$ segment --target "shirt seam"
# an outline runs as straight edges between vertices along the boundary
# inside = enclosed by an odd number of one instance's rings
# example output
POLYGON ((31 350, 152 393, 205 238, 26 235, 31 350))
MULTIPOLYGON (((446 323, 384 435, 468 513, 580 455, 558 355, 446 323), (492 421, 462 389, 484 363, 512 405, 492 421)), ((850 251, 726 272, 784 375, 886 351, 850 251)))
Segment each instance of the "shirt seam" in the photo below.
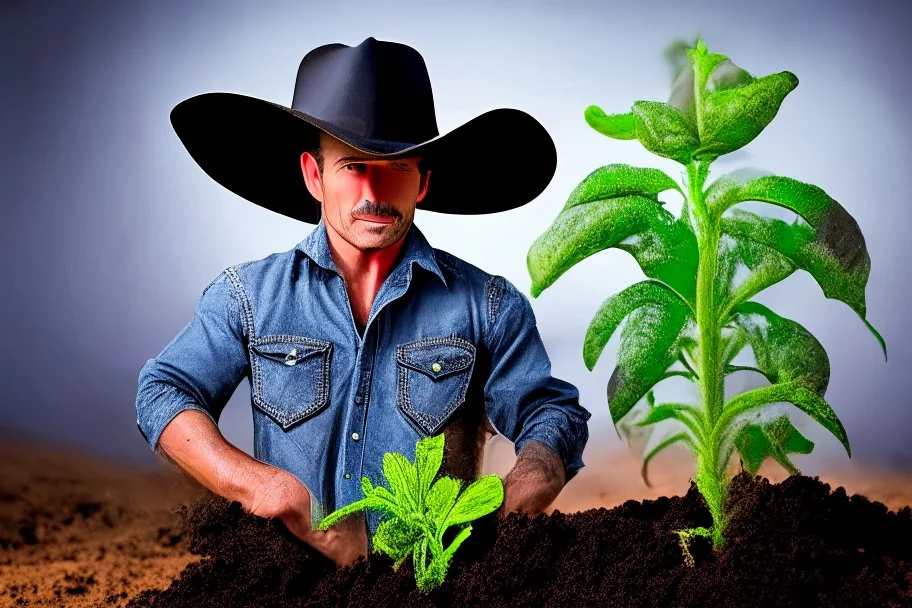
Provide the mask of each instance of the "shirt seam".
POLYGON ((235 266, 230 266, 225 271, 231 285, 234 297, 238 299, 241 305, 243 328, 249 342, 255 338, 255 334, 254 319, 246 290, 244 288, 237 270, 235 266))

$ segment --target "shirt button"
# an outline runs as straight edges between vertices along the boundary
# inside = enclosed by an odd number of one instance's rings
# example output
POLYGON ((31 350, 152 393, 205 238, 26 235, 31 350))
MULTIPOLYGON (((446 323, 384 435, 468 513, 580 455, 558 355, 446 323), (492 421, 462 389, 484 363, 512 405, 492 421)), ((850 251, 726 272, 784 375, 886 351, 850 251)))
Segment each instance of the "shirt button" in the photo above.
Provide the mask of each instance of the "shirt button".
POLYGON ((354 433, 352 433, 352 438, 354 441, 358 441, 360 438, 359 434, 356 432, 354 433))
POLYGON ((355 397, 355 402, 359 404, 362 402, 362 397, 359 395, 355 397))
POLYGON ((345 473, 344 476, 345 479, 350 479, 351 477, 350 473, 345 473))
POLYGON ((441 364, 438 362, 434 362, 431 367, 433 372, 439 372, 442 368, 441 364))

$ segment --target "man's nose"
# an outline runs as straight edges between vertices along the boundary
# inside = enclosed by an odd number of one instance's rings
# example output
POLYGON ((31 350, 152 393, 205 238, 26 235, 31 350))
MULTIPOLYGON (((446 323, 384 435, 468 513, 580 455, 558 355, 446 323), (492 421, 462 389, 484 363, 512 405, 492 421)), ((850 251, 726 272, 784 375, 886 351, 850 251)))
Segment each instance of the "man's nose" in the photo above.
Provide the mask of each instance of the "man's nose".
POLYGON ((376 203, 381 200, 385 200, 385 192, 384 190, 386 186, 383 171, 378 167, 374 167, 368 164, 364 177, 362 185, 362 198, 376 203))

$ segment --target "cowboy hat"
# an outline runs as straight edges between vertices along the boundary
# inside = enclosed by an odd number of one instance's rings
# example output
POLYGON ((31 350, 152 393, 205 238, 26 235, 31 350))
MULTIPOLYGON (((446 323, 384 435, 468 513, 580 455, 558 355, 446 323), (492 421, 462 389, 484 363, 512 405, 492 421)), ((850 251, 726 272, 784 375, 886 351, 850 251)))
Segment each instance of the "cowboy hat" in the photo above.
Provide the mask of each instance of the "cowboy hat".
POLYGON ((258 205, 294 219, 315 224, 321 219, 321 205, 308 191, 301 171, 300 155, 317 147, 320 130, 367 154, 390 159, 421 155, 433 172, 420 207, 428 211, 468 215, 494 213, 519 207, 535 199, 548 186, 556 169, 556 151, 550 135, 536 119, 519 110, 504 108, 489 110, 442 136, 438 132, 429 76, 422 56, 408 45, 368 38, 354 48, 338 43, 323 45, 309 52, 300 63, 291 108, 245 95, 220 92, 204 93, 182 101, 170 112, 172 126, 192 157, 209 176, 234 193, 258 205), (469 158, 483 156, 487 165, 471 172, 469 158))

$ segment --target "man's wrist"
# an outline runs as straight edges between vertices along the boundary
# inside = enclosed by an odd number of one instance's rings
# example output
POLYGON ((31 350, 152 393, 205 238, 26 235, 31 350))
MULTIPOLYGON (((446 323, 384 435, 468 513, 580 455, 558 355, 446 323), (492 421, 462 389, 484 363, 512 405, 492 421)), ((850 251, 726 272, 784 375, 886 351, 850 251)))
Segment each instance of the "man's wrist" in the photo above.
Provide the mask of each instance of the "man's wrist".
POLYGON ((236 501, 246 507, 251 505, 258 489, 277 473, 276 467, 261 462, 242 453, 234 455, 223 463, 219 470, 218 494, 229 500, 236 501))
POLYGON ((500 510, 502 516, 513 511, 522 511, 532 514, 541 513, 552 503, 564 486, 565 476, 563 462, 555 451, 544 443, 533 440, 524 445, 513 468, 504 479, 505 498, 500 510))

